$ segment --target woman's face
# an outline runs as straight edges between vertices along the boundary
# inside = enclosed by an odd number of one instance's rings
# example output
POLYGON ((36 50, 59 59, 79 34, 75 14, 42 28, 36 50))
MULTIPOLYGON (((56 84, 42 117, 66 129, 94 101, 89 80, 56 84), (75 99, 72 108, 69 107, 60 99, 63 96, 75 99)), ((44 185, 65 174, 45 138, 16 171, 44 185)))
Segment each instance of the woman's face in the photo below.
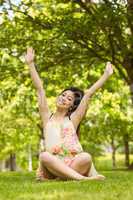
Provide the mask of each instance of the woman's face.
POLYGON ((57 107, 64 108, 65 109, 69 109, 72 105, 73 107, 74 99, 75 99, 74 94, 72 91, 68 90, 65 91, 58 96, 56 102, 57 107))

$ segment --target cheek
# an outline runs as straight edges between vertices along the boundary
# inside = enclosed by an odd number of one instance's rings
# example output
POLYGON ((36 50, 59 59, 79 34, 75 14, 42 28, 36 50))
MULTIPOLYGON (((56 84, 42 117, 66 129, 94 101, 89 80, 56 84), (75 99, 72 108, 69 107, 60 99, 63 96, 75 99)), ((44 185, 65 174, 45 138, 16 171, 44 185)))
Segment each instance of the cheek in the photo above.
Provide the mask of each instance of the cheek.
POLYGON ((68 103, 70 107, 73 106, 74 102, 72 101, 68 103))

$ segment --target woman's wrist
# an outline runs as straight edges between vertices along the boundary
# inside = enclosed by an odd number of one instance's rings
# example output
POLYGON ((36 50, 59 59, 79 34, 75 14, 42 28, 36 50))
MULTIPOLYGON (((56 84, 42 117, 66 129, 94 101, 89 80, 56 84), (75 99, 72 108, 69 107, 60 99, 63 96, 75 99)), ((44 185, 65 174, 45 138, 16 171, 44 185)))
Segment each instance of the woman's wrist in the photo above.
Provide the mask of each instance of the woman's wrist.
POLYGON ((110 75, 106 70, 103 74, 103 76, 106 80, 107 79, 111 76, 110 75))
POLYGON ((30 67, 34 67, 35 65, 34 61, 27 63, 30 67))

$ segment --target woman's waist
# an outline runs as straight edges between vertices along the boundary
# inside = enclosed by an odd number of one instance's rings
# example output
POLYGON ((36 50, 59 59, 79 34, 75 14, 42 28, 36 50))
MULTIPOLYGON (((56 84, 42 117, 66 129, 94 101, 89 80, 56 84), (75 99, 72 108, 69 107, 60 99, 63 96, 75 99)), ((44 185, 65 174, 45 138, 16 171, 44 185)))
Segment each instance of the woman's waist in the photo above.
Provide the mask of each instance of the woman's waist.
POLYGON ((47 147, 46 145, 46 151, 47 151, 55 155, 66 156, 72 157, 83 151, 82 148, 78 148, 73 146, 74 147, 69 148, 67 147, 63 144, 56 144, 58 145, 54 145, 51 147, 47 147))

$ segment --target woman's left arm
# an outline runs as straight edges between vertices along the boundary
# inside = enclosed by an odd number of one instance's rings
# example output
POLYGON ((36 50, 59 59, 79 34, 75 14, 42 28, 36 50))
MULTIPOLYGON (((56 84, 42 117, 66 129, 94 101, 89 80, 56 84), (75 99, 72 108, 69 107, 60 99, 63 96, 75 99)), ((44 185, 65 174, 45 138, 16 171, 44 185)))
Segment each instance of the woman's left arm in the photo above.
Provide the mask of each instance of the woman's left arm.
POLYGON ((77 129, 78 126, 80 122, 86 113, 88 107, 89 101, 94 93, 100 88, 103 86, 103 85, 113 73, 113 71, 112 64, 109 62, 107 62, 105 71, 104 72, 104 73, 98 81, 88 89, 86 90, 85 94, 82 99, 78 107, 71 115, 71 119, 76 129, 77 129))

